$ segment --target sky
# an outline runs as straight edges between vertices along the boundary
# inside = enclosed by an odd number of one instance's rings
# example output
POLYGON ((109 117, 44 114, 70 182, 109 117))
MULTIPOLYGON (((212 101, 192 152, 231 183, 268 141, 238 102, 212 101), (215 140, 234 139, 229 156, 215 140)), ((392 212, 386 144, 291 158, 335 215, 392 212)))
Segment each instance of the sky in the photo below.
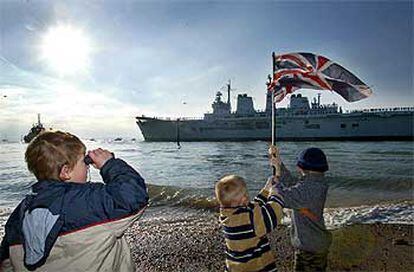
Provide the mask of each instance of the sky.
MULTIPOLYGON (((271 53, 310 52, 323 55, 347 68, 373 89, 374 94, 367 99, 349 104, 336 94, 322 91, 322 103, 337 103, 345 109, 355 109, 414 105, 413 74, 413 1, 171 1, 20 1, 0 0, 0 138, 18 139, 27 132, 36 120, 36 114, 41 113, 43 123, 48 127, 69 131, 83 137, 116 137, 120 136, 142 138, 133 118, 138 115, 169 117, 200 117, 210 109, 215 94, 230 78, 234 90, 231 96, 233 105, 239 92, 253 96, 256 109, 264 109, 266 88, 265 83, 267 75, 271 72, 271 53), (60 41, 55 29, 70 29, 83 45, 83 54, 64 37, 60 41)), ((316 96, 316 91, 304 90, 298 92, 311 97, 316 96)), ((284 107, 289 103, 287 98, 277 107, 284 107)))

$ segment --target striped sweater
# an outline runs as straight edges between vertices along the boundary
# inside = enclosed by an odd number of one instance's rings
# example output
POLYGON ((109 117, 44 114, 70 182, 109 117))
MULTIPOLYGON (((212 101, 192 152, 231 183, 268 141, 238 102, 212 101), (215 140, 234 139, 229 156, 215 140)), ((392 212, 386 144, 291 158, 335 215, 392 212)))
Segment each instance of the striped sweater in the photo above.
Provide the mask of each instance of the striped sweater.
POLYGON ((269 241, 265 235, 272 231, 280 221, 282 217, 282 209, 284 205, 282 197, 276 192, 269 196, 269 192, 263 189, 258 196, 246 206, 227 208, 221 208, 220 213, 220 222, 222 226, 226 243, 226 270, 234 272, 261 271, 276 271, 275 261, 275 257, 270 247, 269 241))

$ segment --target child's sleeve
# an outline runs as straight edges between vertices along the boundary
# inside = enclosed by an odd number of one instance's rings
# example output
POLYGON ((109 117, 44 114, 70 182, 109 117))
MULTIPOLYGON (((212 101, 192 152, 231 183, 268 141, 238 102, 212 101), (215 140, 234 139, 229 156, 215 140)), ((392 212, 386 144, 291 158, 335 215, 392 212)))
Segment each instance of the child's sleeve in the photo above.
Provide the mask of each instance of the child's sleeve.
POLYGON ((112 158, 101 168, 100 173, 105 184, 105 191, 113 202, 114 207, 122 211, 132 213, 145 207, 148 203, 148 195, 146 185, 141 175, 125 162, 123 160, 112 158))
POLYGON ((284 206, 284 201, 280 194, 275 189, 267 200, 265 204, 257 202, 254 202, 253 217, 253 223, 255 230, 256 235, 260 237, 270 232, 277 227, 278 224, 280 224, 283 214, 282 210, 284 206))
POLYGON ((281 196, 283 197, 285 205, 285 208, 295 209, 299 209, 303 207, 304 206, 303 204, 306 199, 306 197, 308 193, 304 192, 306 191, 305 184, 303 183, 299 183, 294 186, 290 187, 285 186, 284 184, 280 182, 276 186, 277 189, 281 196))
POLYGON ((285 203, 286 208, 294 209, 298 209, 303 207, 303 203, 306 195, 304 191, 306 190, 304 183, 298 183, 293 186, 288 186, 295 183, 295 180, 290 172, 282 162, 280 168, 281 166, 281 176, 279 179, 280 182, 275 186, 283 198, 285 203))
POLYGON ((0 271, 3 265, 3 262, 8 259, 9 259, 9 244, 6 238, 7 237, 3 237, 0 247, 0 271))
POLYGON ((267 200, 268 200, 269 194, 270 193, 267 189, 263 188, 259 193, 253 200, 260 205, 262 205, 266 204, 267 200))
POLYGON ((97 214, 100 220, 109 220, 113 222, 106 225, 107 229, 113 231, 117 238, 121 236, 131 224, 140 218, 148 203, 149 198, 144 180, 141 175, 125 162, 120 159, 110 158, 101 169, 100 173, 105 184, 91 183, 90 186, 92 191, 88 198, 88 206, 92 214, 97 214))
POLYGON ((286 185, 291 184, 294 182, 294 179, 291 173, 286 167, 283 162, 281 162, 280 167, 280 175, 281 175, 279 179, 281 183, 286 185))

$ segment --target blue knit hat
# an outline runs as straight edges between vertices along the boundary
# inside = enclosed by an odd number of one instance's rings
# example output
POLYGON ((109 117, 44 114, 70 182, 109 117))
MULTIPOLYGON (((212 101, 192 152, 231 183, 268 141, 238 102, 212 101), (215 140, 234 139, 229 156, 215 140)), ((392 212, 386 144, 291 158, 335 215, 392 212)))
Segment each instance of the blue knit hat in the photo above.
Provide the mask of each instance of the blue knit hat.
POLYGON ((324 153, 321 149, 312 147, 306 149, 301 152, 300 153, 297 159, 297 166, 305 170, 308 170, 321 172, 325 172, 329 169, 326 157, 324 153))

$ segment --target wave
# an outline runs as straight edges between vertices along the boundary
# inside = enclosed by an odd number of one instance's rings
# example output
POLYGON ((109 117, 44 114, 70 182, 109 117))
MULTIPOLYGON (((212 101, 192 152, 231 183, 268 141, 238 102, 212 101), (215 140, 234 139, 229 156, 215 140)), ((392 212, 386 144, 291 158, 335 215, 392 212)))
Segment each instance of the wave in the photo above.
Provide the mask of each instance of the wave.
MULTIPOLYGON (((169 217, 180 214, 180 216, 188 215, 186 220, 207 220, 205 216, 204 212, 208 214, 218 212, 218 204, 215 198, 207 193, 207 189, 205 190, 184 189, 179 187, 171 186, 148 185, 150 200, 150 209, 158 211, 157 218, 169 217), (198 216, 190 216, 196 212, 198 216)), ((375 223, 392 224, 407 224, 414 225, 414 200, 407 200, 396 202, 386 202, 370 205, 361 205, 349 207, 345 207, 325 208, 324 215, 326 226, 330 229, 335 229, 343 226, 355 224, 371 224, 375 223)), ((8 217, 13 209, 8 207, 0 207, 0 238, 4 233, 4 225, 8 217)), ((285 208, 285 214, 282 223, 289 226, 291 219, 291 211, 285 208)))
POLYGON ((403 176, 399 176, 389 177, 387 179, 378 177, 373 177, 361 176, 357 177, 343 176, 335 175, 337 176, 333 176, 327 177, 327 181, 331 188, 341 188, 350 190, 355 189, 368 189, 386 192, 387 191, 403 191, 412 190, 414 187, 414 179, 403 176))
MULTIPOLYGON (((379 204, 361 205, 345 207, 326 208, 324 212, 325 221, 328 228, 332 229, 347 225, 360 223, 365 224, 377 223, 396 224, 414 224, 414 200, 406 200, 397 202, 385 201, 379 204)), ((218 204, 216 200, 213 196, 206 196, 208 192, 201 190, 187 189, 171 186, 165 186, 149 185, 149 191, 151 206, 154 207, 169 209, 169 207, 181 207, 218 212, 218 204)), ((289 210, 283 220, 284 224, 288 224, 290 220, 289 210)))
POLYGON ((148 184, 148 190, 150 198, 150 206, 181 206, 202 209, 206 209, 213 210, 217 208, 218 204, 215 198, 206 195, 206 191, 202 190, 189 189, 172 186, 166 186, 154 185, 148 184))
POLYGON ((375 205, 366 205, 354 207, 338 208, 331 208, 325 209, 324 214, 326 225, 331 229, 340 227, 345 225, 349 225, 361 223, 366 224, 378 223, 391 224, 414 224, 414 201, 411 200, 407 201, 403 201, 395 203, 383 203, 375 205))
POLYGON ((371 151, 365 152, 365 154, 385 155, 392 155, 409 156, 413 156, 413 151, 380 151, 376 151, 375 150, 371 151))

